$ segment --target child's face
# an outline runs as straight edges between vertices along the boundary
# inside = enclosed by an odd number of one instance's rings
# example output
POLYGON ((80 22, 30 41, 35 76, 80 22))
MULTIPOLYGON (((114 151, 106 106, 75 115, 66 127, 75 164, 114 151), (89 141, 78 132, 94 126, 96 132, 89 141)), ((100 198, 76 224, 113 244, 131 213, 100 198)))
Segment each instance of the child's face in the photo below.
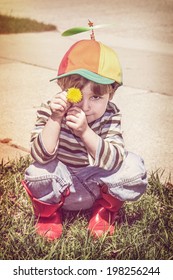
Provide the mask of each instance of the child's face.
POLYGON ((84 112, 86 116, 88 124, 94 121, 99 118, 105 113, 108 102, 110 99, 110 94, 108 93, 103 94, 105 95, 97 95, 97 93, 92 92, 90 83, 87 83, 83 88, 81 91, 82 91, 83 97, 82 101, 77 104, 77 106, 81 108, 84 112))

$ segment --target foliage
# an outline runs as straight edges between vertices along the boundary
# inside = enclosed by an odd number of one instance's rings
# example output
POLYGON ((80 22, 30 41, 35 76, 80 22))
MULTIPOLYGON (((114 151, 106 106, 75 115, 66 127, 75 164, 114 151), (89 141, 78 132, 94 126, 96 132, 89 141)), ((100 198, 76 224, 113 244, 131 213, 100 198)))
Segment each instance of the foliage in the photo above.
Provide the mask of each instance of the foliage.
POLYGON ((51 24, 45 24, 41 22, 36 22, 38 21, 27 18, 19 18, 11 16, 5 15, 0 14, 0 34, 22 33, 31 32, 39 32, 56 30, 56 26, 55 26, 51 24))

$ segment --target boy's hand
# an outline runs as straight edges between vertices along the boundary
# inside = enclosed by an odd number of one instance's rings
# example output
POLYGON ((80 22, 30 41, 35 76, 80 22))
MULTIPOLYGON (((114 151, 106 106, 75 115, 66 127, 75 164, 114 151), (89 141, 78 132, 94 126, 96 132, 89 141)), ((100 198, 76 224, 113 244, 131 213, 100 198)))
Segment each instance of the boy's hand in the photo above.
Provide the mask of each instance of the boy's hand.
POLYGON ((86 116, 84 112, 78 107, 77 106, 73 106, 67 111, 66 122, 67 126, 72 129, 75 135, 79 137, 83 137, 82 136, 86 131, 89 128, 86 116))
POLYGON ((63 118, 63 117, 71 105, 67 100, 66 95, 68 94, 65 92, 60 92, 62 93, 57 93, 53 99, 52 97, 52 99, 49 105, 50 105, 50 108, 52 112, 52 116, 56 118, 61 118, 59 119, 63 118))

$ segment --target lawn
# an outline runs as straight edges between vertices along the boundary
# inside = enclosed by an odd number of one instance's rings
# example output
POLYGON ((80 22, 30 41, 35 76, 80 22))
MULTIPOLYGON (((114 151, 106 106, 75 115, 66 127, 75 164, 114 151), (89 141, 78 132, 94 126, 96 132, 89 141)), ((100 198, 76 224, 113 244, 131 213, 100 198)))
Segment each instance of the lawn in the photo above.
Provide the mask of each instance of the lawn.
POLYGON ((142 260, 162 260, 173 259, 173 187, 171 183, 167 182, 164 184, 160 182, 161 172, 157 171, 149 174, 149 182, 147 191, 138 202, 126 203, 120 213, 120 217, 116 224, 116 229, 115 234, 111 237, 106 235, 99 239, 95 239, 90 236, 86 229, 90 213, 64 213, 64 232, 61 238, 53 242, 48 242, 35 233, 34 225, 34 217, 31 203, 26 193, 21 184, 25 170, 31 161, 29 157, 22 157, 17 161, 12 161, 5 164, 1 163, 0 168, 0 259, 5 260, 40 260, 91 260, 95 259, 102 260, 109 260, 113 259, 122 260, 142 260))

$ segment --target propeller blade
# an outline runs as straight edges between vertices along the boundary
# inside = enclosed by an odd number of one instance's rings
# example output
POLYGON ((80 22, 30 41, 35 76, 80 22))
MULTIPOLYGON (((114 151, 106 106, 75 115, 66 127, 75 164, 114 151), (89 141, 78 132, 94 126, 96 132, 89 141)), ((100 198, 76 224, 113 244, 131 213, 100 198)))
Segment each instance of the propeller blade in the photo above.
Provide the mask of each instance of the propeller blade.
POLYGON ((98 25, 91 27, 76 27, 69 29, 65 31, 60 35, 65 36, 69 36, 84 32, 89 31, 95 29, 97 29, 106 27, 110 27, 115 24, 100 24, 102 25, 98 25))
POLYGON ((79 33, 84 32, 91 30, 91 28, 89 27, 76 27, 69 29, 65 31, 60 35, 65 36, 69 36, 74 35, 79 33))

